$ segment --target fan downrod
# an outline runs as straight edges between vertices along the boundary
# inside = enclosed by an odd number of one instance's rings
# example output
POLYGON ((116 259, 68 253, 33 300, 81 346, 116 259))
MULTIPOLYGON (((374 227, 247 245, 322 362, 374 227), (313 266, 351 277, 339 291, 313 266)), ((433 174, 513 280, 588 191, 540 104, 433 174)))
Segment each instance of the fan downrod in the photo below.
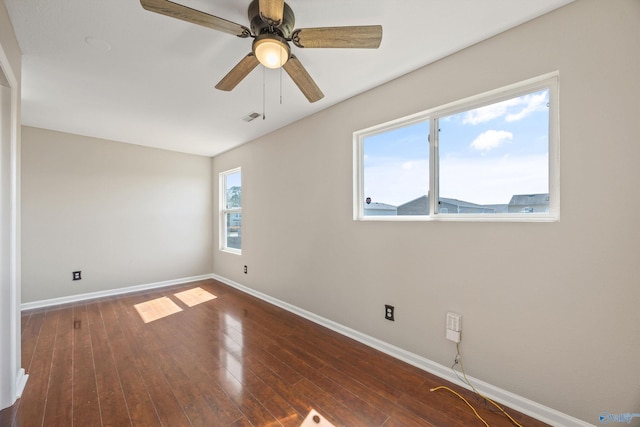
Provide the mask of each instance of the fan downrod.
POLYGON ((290 40, 295 24, 295 16, 293 11, 286 2, 284 5, 284 9, 282 22, 267 22, 261 17, 259 9, 259 0, 253 0, 248 9, 248 17, 252 33, 256 36, 267 33, 277 34, 286 39, 290 40))

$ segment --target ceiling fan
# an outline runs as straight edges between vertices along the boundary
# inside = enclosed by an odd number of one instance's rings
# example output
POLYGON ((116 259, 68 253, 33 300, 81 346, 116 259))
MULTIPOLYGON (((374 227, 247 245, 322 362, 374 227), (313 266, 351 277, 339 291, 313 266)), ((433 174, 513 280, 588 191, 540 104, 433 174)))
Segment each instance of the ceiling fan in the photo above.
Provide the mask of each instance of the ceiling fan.
POLYGON ((140 0, 144 9, 234 35, 241 38, 253 38, 252 52, 245 56, 215 87, 220 90, 231 91, 241 81, 260 63, 269 68, 278 68, 283 67, 307 99, 312 103, 322 99, 324 95, 296 56, 291 53, 289 41, 300 48, 378 48, 382 38, 382 27, 378 25, 306 28, 294 29, 295 17, 291 8, 282 0, 252 0, 247 12, 251 28, 166 0, 140 0))

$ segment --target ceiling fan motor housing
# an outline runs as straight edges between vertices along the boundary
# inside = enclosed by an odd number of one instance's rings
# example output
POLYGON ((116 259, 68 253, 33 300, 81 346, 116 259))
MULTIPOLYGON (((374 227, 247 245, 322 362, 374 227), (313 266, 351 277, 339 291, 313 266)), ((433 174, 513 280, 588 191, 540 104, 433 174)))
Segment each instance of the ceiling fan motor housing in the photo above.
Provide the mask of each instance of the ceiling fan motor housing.
POLYGON ((265 22, 260 15, 259 6, 259 0, 253 0, 248 9, 248 16, 252 33, 257 36, 266 33, 275 33, 286 39, 290 39, 295 25, 295 17, 294 13, 287 3, 284 3, 284 9, 282 23, 265 22))

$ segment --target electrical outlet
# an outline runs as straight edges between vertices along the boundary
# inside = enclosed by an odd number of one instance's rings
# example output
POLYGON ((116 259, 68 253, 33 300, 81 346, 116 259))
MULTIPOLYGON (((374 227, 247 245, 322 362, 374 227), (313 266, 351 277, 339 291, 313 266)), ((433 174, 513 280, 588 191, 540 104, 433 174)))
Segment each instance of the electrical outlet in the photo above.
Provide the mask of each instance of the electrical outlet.
POLYGON ((453 312, 448 312, 446 318, 446 338, 452 342, 459 343, 461 339, 461 315, 453 312))
POLYGON ((462 331, 461 330, 461 315, 456 313, 450 312, 447 313, 446 322, 446 328, 453 331, 458 332, 462 331))
POLYGON ((453 331, 449 329, 447 329, 446 332, 446 338, 451 341, 457 343, 459 343, 461 340, 461 332, 457 331, 453 331))
POLYGON ((385 305, 385 319, 392 321, 394 321, 394 306, 389 305, 385 305))
POLYGON ((248 272, 248 270, 247 265, 244 265, 244 274, 247 274, 248 272))
POLYGON ((81 271, 75 271, 72 273, 73 281, 80 280, 81 280, 81 271))

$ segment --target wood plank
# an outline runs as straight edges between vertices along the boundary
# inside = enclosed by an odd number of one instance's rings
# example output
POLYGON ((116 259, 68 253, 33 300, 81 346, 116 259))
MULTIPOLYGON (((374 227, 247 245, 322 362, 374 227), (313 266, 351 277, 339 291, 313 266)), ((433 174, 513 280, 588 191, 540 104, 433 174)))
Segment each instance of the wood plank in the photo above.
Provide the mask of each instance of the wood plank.
POLYGON ((307 414, 317 404, 309 398, 302 395, 294 390, 289 384, 284 381, 268 366, 254 356, 250 355, 245 359, 245 365, 250 369, 267 384, 268 384, 275 390, 276 394, 286 401, 298 414, 307 414))
MULTIPOLYGON (((211 328, 206 328, 199 333, 183 348, 188 350, 196 359, 210 363, 215 360, 219 366, 224 366, 230 375, 242 383, 243 391, 252 394, 258 401, 262 402, 272 398, 274 394, 274 390, 248 369, 244 369, 244 360, 243 353, 251 351, 251 344, 247 343, 246 336, 237 326, 233 328, 225 327, 214 336, 210 336, 211 328), (200 337, 209 337, 204 343, 200 337)), ((184 320, 183 327, 192 331, 197 331, 200 326, 208 324, 206 320, 194 315, 184 320)), ((204 316, 208 315, 203 305, 203 312, 199 314, 204 316)), ((252 342, 261 342, 262 340, 251 339, 252 342)), ((214 303, 209 307, 215 307, 214 303)))
POLYGON ((371 425, 382 425, 389 416, 367 402, 363 401, 360 397, 346 389, 341 383, 343 378, 349 377, 349 371, 344 371, 340 380, 335 381, 327 377, 322 373, 307 364, 305 360, 301 359, 279 346, 272 346, 269 350, 272 354, 285 363, 293 368, 317 387, 328 393, 337 401, 341 403, 361 419, 371 425))
POLYGON ((45 311, 40 311, 38 312, 34 312, 30 314, 23 314, 21 318, 27 317, 28 319, 22 330, 21 339, 22 350, 21 359, 22 366, 28 374, 29 373, 34 354, 45 317, 45 311))
POLYGON ((44 315, 42 327, 38 335, 33 337, 36 341, 33 357, 28 372, 30 379, 27 383, 21 399, 16 418, 16 424, 28 426, 33 425, 42 425, 43 421, 49 387, 49 380, 51 372, 53 354, 60 314, 59 310, 47 311, 44 315))
POLYGON ((72 413, 73 405, 72 399, 73 365, 73 308, 60 309, 57 331, 52 358, 52 364, 44 417, 44 425, 72 425, 72 421, 73 417, 72 413))
POLYGON ((407 411, 402 408, 394 408, 391 415, 387 421, 382 425, 385 427, 440 427, 423 419, 418 416, 407 411))
POLYGON ((91 342, 90 331, 88 325, 88 317, 85 305, 79 305, 73 308, 73 314, 74 322, 80 323, 74 323, 73 336, 74 345, 73 350, 73 415, 74 425, 93 426, 101 426, 102 424, 98 397, 94 359, 94 354, 91 342))
POLYGON ((103 426, 120 426, 131 425, 130 416, 116 367, 114 361, 112 352, 98 303, 87 304, 88 327, 90 332, 91 342, 93 350, 97 392, 102 422, 103 426))
POLYGON ((390 396, 390 399, 385 397, 377 391, 375 384, 370 384, 360 381, 356 370, 356 376, 353 371, 349 370, 347 365, 343 369, 339 370, 332 366, 327 365, 320 370, 323 375, 339 384, 347 390, 374 406, 384 413, 390 415, 396 406, 395 401, 397 400, 394 396, 390 396))
POLYGON ((243 416, 231 424, 229 424, 229 427, 255 427, 246 419, 247 418, 243 416))
MULTIPOLYGON (((121 330, 129 342, 140 342, 141 345, 131 346, 131 352, 135 365, 143 377, 148 391, 156 409, 158 417, 163 425, 178 426, 190 426, 191 424, 182 406, 174 394, 173 388, 158 365, 156 356, 159 352, 154 348, 148 348, 146 344, 152 339, 152 335, 144 335, 151 329, 143 326, 150 326, 142 321, 133 307, 131 298, 117 300, 121 315, 118 317, 121 330), (144 337, 144 341, 140 341, 140 337, 144 337)), ((157 343, 165 349, 168 343, 157 343)))
POLYGON ((271 354, 260 349, 255 349, 252 353, 252 357, 256 358, 269 367, 273 372, 279 376, 280 380, 289 385, 293 385, 300 381, 303 377, 290 366, 276 358, 271 354))
POLYGON ((255 426, 279 425, 278 420, 256 399, 249 393, 238 393, 237 390, 241 390, 242 386, 235 378, 228 377, 221 385, 224 390, 229 393, 236 392, 233 399, 238 408, 250 423, 255 426))
POLYGON ((211 410, 220 424, 225 424, 230 423, 243 417, 241 412, 233 402, 229 396, 220 386, 214 377, 219 366, 218 362, 212 358, 201 357, 194 354, 187 349, 182 347, 176 349, 169 355, 173 360, 166 363, 172 363, 181 369, 188 385, 197 395, 201 397, 211 410))
POLYGON ((371 424, 361 418, 339 402, 333 398, 331 394, 318 387, 306 379, 303 379, 294 386, 294 390, 304 396, 306 396, 313 400, 317 404, 312 408, 317 411, 330 422, 336 426, 367 426, 371 424))
MULTIPOLYGON (((191 365, 185 365, 172 359, 173 351, 169 352, 161 353, 157 355, 157 361, 163 372, 167 381, 172 387, 172 391, 192 425, 197 425, 201 426, 214 425, 219 422, 220 414, 215 410, 210 407, 207 401, 199 391, 199 387, 195 387, 192 379, 186 371, 191 365)), ((201 382, 201 379, 196 380, 201 382)))
POLYGON ((15 421, 18 408, 19 402, 16 402, 10 407, 0 410, 0 426, 13 426, 15 421))
POLYGON ((112 352, 115 366, 123 391, 129 414, 131 424, 135 426, 148 426, 161 425, 156 408, 151 400, 143 377, 135 364, 131 351, 131 346, 138 346, 137 342, 132 342, 126 339, 122 331, 115 310, 118 306, 112 301, 108 300, 98 303, 112 352))
POLYGON ((281 396, 276 394, 274 397, 263 403, 266 409, 285 427, 299 427, 304 420, 304 417, 300 414, 285 400, 281 396))

